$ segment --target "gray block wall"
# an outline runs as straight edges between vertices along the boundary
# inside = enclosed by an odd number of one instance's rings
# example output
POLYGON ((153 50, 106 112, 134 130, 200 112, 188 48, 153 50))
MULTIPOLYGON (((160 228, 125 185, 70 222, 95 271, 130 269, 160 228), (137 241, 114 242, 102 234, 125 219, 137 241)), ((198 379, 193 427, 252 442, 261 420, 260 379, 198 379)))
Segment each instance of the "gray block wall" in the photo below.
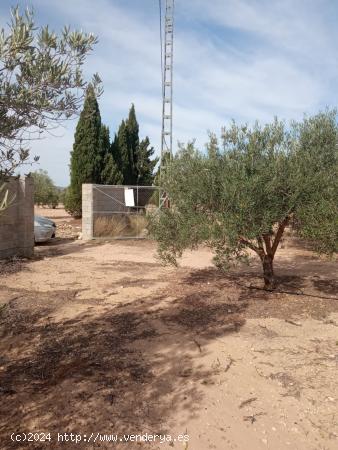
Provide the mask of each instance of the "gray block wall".
MULTIPOLYGON (((6 184, 6 190, 8 190, 8 197, 13 200, 9 207, 4 211, 0 213, 0 259, 16 256, 27 257, 31 257, 34 252, 34 188, 33 179, 29 177, 12 177, 6 184)), ((4 193, 0 192, 1 200, 4 193)))

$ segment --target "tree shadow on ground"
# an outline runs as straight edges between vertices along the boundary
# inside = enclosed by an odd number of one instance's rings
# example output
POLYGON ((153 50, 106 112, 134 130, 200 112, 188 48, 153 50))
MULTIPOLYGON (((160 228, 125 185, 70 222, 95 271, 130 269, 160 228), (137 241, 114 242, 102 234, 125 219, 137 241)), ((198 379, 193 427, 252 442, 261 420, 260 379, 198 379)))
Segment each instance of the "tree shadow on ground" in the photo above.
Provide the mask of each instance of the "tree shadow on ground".
MULTIPOLYGON (((239 271, 232 270, 228 272, 223 272, 211 267, 204 269, 196 270, 188 275, 185 279, 186 283, 192 286, 199 284, 202 285, 213 283, 217 283, 219 289, 229 288, 231 286, 235 283, 239 287, 245 288, 252 287, 262 288, 263 295, 269 293, 264 291, 263 287, 264 287, 263 277, 259 267, 253 265, 250 271, 243 268, 239 271)), ((276 290, 281 289, 295 289, 295 292, 305 286, 306 282, 303 277, 293 274, 279 273, 281 274, 276 275, 276 290)))
MULTIPOLYGON (((275 273, 277 284, 280 288, 294 287, 299 290, 306 284, 306 280, 309 276, 312 279, 323 277, 333 285, 334 290, 337 282, 337 262, 330 259, 321 259, 312 255, 293 255, 291 260, 276 257, 275 265, 275 273)), ((213 281, 225 286, 232 280, 242 281, 247 283, 254 282, 263 286, 263 275, 261 263, 255 258, 251 260, 249 265, 240 265, 239 268, 235 268, 224 272, 220 271, 213 267, 192 271, 186 279, 186 282, 193 284, 209 282, 213 281)), ((323 283, 317 283, 319 289, 323 283)), ((335 292, 338 293, 338 287, 335 292)))
POLYGON ((328 257, 320 257, 315 254, 294 254, 289 258, 279 258, 277 253, 275 264, 275 271, 277 275, 284 276, 288 275, 293 276, 298 276, 302 278, 311 277, 321 277, 333 279, 337 279, 337 261, 333 260, 328 257))
POLYGON ((214 268, 196 270, 187 274, 183 279, 182 283, 192 289, 198 290, 201 296, 205 290, 213 289, 213 298, 226 297, 230 308, 233 303, 244 314, 245 318, 269 318, 290 319, 291 317, 304 316, 322 319, 328 316, 332 312, 338 312, 338 303, 337 280, 330 278, 331 263, 325 263, 328 267, 321 270, 328 276, 324 278, 313 274, 312 261, 302 261, 302 269, 307 275, 297 275, 287 263, 280 264, 276 289, 272 291, 264 291, 263 282, 258 265, 248 270, 240 270, 223 273, 214 268), (305 266, 310 266, 307 272, 305 266))
MULTIPOLYGON (((57 298, 48 303, 44 293, 36 292, 31 293, 40 307, 32 311, 26 299, 18 299, 10 304, 11 311, 0 316, 2 368, 0 375, 0 394, 2 405, 2 417, 0 429, 2 448, 16 448, 21 446, 9 441, 10 432, 31 428, 49 431, 53 434, 67 431, 113 433, 171 433, 165 426, 167 420, 180 410, 189 417, 196 414, 203 397, 199 387, 214 376, 214 370, 201 365, 199 361, 200 351, 194 341, 201 332, 206 343, 214 337, 237 331, 244 322, 239 316, 240 310, 219 299, 215 302, 212 290, 201 297, 180 295, 174 302, 167 302, 165 293, 142 298, 135 302, 115 307, 107 305, 97 313, 89 312, 61 322, 55 322, 50 316, 58 303, 57 298)), ((62 443, 61 448, 80 448, 74 444, 62 443)), ((53 295, 57 297, 65 293, 56 291, 53 295)), ((99 448, 111 448, 102 442, 99 448)), ((52 448, 59 448, 55 441, 52 448)), ((131 443, 127 448, 134 448, 131 443)), ((40 448, 37 443, 34 448, 40 448)))
MULTIPOLYGON (((198 415, 203 399, 201 385, 205 386, 213 379, 215 372, 213 368, 201 363, 201 355, 208 355, 207 344, 220 337, 238 331, 247 317, 285 318, 306 312, 307 316, 320 318, 338 309, 337 301, 272 293, 251 289, 249 285, 258 285, 262 275, 256 266, 249 270, 241 270, 224 274, 212 268, 198 270, 180 269, 166 288, 151 295, 116 306, 94 298, 83 300, 76 299, 77 289, 57 290, 50 292, 28 291, 12 288, 16 295, 0 315, 0 388, 1 416, 0 435, 1 449, 23 447, 8 440, 12 431, 44 430, 54 434, 58 432, 145 433, 168 433, 168 421, 177 414, 187 417, 198 415), (72 302, 79 303, 92 303, 93 308, 58 322, 54 317, 61 305, 72 307, 72 302), (203 341, 203 354, 198 344, 203 341)), ((298 291, 312 284, 313 268, 311 260, 302 261, 302 271, 308 270, 306 278, 301 274, 296 276, 293 266, 284 261, 279 264, 280 289, 298 291)), ((138 274, 136 282, 140 281, 140 264, 122 261, 102 266, 103 270, 116 270, 138 274)), ((78 449, 87 447, 64 443, 59 446, 54 441, 52 448, 78 449)), ((69 253, 89 248, 82 243, 78 248, 76 244, 69 253)), ((143 265, 145 273, 149 273, 154 264, 143 265)), ((100 443, 100 449, 112 448, 110 444, 100 443)), ((324 289, 316 278, 315 289, 324 289)), ((42 445, 33 444, 31 448, 46 448, 42 445)), ((328 278, 331 269, 322 269, 328 278)))
POLYGON ((326 279, 325 280, 321 279, 315 279, 317 280, 313 280, 313 284, 317 290, 330 295, 337 295, 338 297, 338 280, 334 280, 326 279))

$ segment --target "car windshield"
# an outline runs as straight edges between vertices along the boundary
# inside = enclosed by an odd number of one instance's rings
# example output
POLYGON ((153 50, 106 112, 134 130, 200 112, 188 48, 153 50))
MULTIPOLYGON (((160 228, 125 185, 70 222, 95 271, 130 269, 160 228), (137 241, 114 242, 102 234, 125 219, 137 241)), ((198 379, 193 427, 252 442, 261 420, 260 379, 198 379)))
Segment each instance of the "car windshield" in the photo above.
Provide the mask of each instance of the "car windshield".
POLYGON ((50 220, 42 217, 36 216, 35 217, 35 223, 36 223, 40 225, 47 226, 52 226, 53 224, 54 223, 50 220))

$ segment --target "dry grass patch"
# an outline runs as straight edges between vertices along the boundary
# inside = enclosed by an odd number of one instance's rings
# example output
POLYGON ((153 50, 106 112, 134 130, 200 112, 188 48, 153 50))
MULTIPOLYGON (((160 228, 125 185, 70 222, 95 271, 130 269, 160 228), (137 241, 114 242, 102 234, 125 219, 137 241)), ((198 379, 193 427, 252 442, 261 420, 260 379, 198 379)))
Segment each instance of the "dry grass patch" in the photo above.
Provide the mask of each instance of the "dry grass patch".
POLYGON ((108 237, 112 238, 125 237, 145 237, 147 234, 147 230, 148 220, 144 215, 140 214, 132 214, 128 215, 124 214, 117 214, 109 216, 102 216, 95 218, 94 223, 94 237, 108 237))

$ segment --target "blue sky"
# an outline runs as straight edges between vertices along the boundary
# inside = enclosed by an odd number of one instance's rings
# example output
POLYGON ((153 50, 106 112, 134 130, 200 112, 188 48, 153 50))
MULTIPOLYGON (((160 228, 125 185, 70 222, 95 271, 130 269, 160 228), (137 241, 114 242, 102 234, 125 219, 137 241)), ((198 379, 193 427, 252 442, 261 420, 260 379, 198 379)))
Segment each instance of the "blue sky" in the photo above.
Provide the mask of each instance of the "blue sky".
MULTIPOLYGON (((238 121, 251 123, 257 119, 263 122, 270 121, 275 115, 286 120, 301 118, 304 113, 310 114, 326 107, 335 107, 338 103, 338 30, 336 25, 338 17, 338 2, 333 0, 176 0, 174 99, 174 142, 185 142, 195 137, 199 147, 203 147, 207 139, 207 130, 217 132, 233 118, 238 121)), ((93 72, 98 72, 103 80, 104 92, 99 102, 103 122, 109 125, 112 135, 127 114, 131 103, 135 104, 142 137, 148 134, 152 144, 159 152, 161 121, 161 87, 158 0, 39 0, 11 2, 7 0, 0 0, 0 20, 2 27, 8 22, 10 6, 17 3, 21 6, 34 6, 37 24, 48 24, 56 31, 67 25, 97 34, 100 40, 84 69, 89 79, 93 72)), ((69 180, 69 162, 76 119, 44 139, 32 145, 32 154, 40 155, 39 167, 47 170, 57 185, 66 186, 69 180)))

